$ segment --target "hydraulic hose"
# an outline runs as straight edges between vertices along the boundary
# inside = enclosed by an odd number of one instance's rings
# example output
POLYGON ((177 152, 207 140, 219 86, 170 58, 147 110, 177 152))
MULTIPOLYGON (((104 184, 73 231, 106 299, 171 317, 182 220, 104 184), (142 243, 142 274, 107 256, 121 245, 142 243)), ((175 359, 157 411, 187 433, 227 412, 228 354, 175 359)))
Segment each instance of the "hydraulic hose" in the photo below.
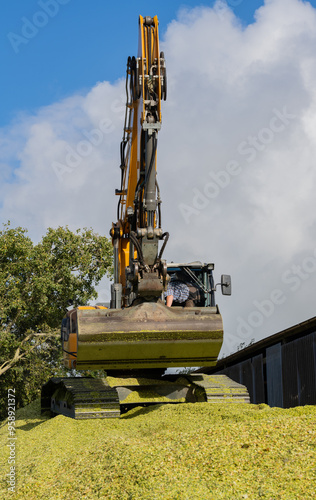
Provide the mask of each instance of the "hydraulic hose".
POLYGON ((146 267, 144 260, 144 259, 141 246, 139 241, 135 232, 131 231, 129 236, 131 241, 134 245, 135 246, 138 253, 139 260, 141 265, 145 267, 146 267))
POLYGON ((160 261, 162 256, 167 243, 169 238, 169 234, 170 233, 167 232, 163 233, 162 238, 164 238, 164 241, 158 256, 158 259, 156 260, 160 261))

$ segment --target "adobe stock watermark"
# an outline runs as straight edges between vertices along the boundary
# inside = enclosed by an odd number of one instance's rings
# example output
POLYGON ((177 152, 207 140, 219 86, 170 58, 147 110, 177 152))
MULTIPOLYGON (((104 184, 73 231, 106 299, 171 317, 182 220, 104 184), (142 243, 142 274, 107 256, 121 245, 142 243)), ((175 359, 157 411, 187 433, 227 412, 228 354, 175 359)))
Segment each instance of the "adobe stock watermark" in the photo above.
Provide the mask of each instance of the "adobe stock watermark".
POLYGON ((15 388, 9 388, 7 393, 8 411, 8 421, 7 425, 8 429, 7 444, 9 455, 7 462, 8 464, 8 472, 6 473, 7 487, 9 493, 14 493, 16 490, 16 439, 17 441, 16 432, 16 393, 15 388))
POLYGON ((290 294, 297 292, 306 281, 310 279, 312 275, 316 273, 316 247, 311 255, 302 260, 299 264, 295 263, 283 272, 281 276, 282 288, 276 288, 271 291, 268 297, 262 300, 255 300, 252 302, 254 309, 248 314, 246 318, 239 316, 237 319, 237 324, 236 331, 238 338, 245 339, 249 339, 255 332, 257 328, 263 326, 264 322, 274 314, 278 307, 282 305, 287 301, 290 294))
POLYGON ((234 7, 238 6, 243 3, 244 0, 226 0, 227 5, 231 6, 229 7, 234 7))
POLYGON ((65 146, 66 152, 65 158, 63 163, 54 160, 51 165, 58 179, 62 183, 64 180, 64 175, 69 174, 74 172, 86 157, 88 157, 93 151, 93 150, 101 145, 106 135, 111 133, 116 129, 112 121, 112 120, 106 118, 100 120, 98 128, 91 129, 90 131, 84 130, 82 132, 86 139, 79 141, 74 148, 68 144, 65 146))
POLYGON ((103 287, 99 289, 97 289, 98 296, 97 300, 96 305, 103 305, 107 307, 110 307, 111 299, 111 294, 110 290, 111 282, 110 282, 107 287, 103 287))
POLYGON ((82 134, 86 139, 80 140, 73 148, 70 144, 66 144, 65 149, 66 150, 63 162, 54 161, 50 164, 60 182, 63 183, 65 174, 72 174, 82 163, 84 159, 91 155, 93 151, 101 145, 107 136, 113 132, 116 128, 115 123, 116 119, 115 116, 124 116, 126 105, 125 100, 126 96, 123 93, 111 103, 109 115, 114 119, 108 118, 102 118, 99 122, 98 127, 90 130, 82 130, 82 134))
POLYGON ((30 19, 23 16, 21 19, 22 25, 20 33, 9 32, 7 35, 9 41, 15 53, 18 54, 22 46, 24 46, 30 42, 30 40, 34 39, 42 28, 43 28, 49 23, 50 19, 54 18, 59 12, 61 6, 68 4, 71 0, 38 0, 37 4, 40 9, 34 13, 30 19))
POLYGON ((224 17, 225 12, 226 13, 228 9, 226 8, 228 7, 233 10, 235 8, 241 5, 244 1, 245 0, 218 0, 218 1, 215 6, 215 10, 218 16, 221 21, 224 17))
MULTIPOLYGON (((211 171, 207 172, 211 180, 205 181, 203 188, 193 188, 193 195, 191 204, 180 203, 178 207, 186 223, 189 224, 191 217, 198 215, 209 206, 210 202, 218 196, 222 190, 229 186, 231 182, 234 178, 242 173, 243 169, 240 161, 235 159, 228 161, 224 169, 216 172, 211 171)), ((253 163, 259 154, 265 150, 274 140, 276 136, 284 131, 297 116, 288 112, 285 105, 281 111, 276 108, 272 109, 273 115, 266 127, 261 128, 256 136, 248 136, 247 139, 239 143, 237 150, 239 156, 244 157, 244 161, 249 164, 253 163)))

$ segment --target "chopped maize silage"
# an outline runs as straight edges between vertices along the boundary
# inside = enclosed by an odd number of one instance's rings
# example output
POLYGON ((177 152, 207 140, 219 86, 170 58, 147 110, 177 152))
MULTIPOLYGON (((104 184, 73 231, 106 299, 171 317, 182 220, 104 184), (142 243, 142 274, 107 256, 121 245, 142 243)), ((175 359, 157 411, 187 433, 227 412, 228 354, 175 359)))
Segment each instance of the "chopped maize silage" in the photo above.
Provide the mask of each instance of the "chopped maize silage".
POLYGON ((75 420, 61 416, 51 419, 41 418, 38 401, 17 412, 16 429, 16 493, 9 493, 5 475, 9 472, 7 443, 8 439, 8 427, 6 422, 2 423, 0 431, 1 455, 1 498, 28 499, 32 500, 49 499, 54 500, 80 498, 91 499, 198 500, 273 499, 304 500, 314 498, 316 479, 316 407, 308 406, 286 410, 260 405, 203 403, 154 406, 146 409, 136 408, 118 419, 92 420, 75 420))

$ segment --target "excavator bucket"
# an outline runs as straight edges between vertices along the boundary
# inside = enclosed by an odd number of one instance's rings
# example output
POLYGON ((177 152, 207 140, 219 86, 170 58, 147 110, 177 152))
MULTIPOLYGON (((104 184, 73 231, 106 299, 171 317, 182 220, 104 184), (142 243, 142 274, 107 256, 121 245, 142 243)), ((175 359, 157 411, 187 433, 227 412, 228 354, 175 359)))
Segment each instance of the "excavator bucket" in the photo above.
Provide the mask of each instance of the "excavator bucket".
POLYGON ((90 308, 80 307, 70 312, 68 326, 64 329, 63 338, 64 358, 66 366, 84 370, 88 369, 123 370, 128 369, 137 370, 141 369, 194 366, 211 366, 215 365, 223 340, 223 328, 222 319, 217 307, 167 307, 159 300, 158 302, 145 302, 129 308, 121 309, 90 308))

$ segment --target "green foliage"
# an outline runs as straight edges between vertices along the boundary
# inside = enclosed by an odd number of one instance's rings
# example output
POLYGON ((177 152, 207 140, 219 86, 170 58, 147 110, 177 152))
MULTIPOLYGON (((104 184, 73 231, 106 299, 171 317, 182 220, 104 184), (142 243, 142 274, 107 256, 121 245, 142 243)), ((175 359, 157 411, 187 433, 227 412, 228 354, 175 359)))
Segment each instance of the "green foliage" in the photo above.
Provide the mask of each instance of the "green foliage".
POLYGON ((59 331, 61 320, 70 301, 76 306, 85 304, 90 300, 97 297, 95 287, 106 273, 110 276, 112 269, 112 245, 108 239, 95 233, 90 229, 79 230, 72 232, 68 227, 55 229, 49 228, 46 234, 36 246, 27 235, 27 230, 20 227, 12 228, 9 223, 4 225, 0 235, 0 374, 1 378, 0 407, 4 410, 7 387, 15 387, 18 395, 18 406, 25 404, 38 395, 43 382, 53 375, 61 374, 61 353, 59 337, 59 331))
POLYGON ((73 301, 75 306, 85 304, 92 298, 97 296, 95 286, 112 266, 112 251, 111 244, 107 238, 95 234, 91 229, 78 230, 74 233, 67 228, 48 229, 47 233, 38 245, 33 245, 31 240, 26 235, 26 230, 21 228, 11 229, 9 225, 5 225, 4 230, 0 232, 0 294, 1 302, 0 307, 1 327, 9 331, 13 329, 17 336, 23 336, 28 329, 36 330, 48 326, 53 328, 58 327, 69 300, 73 301))
POLYGON ((7 360, 11 360, 14 354, 19 350, 21 357, 6 370, 1 374, 0 397, 0 418, 5 417, 7 410, 7 397, 8 389, 15 389, 17 408, 22 407, 39 396, 41 387, 50 377, 65 374, 62 365, 62 358, 60 338, 56 333, 52 333, 50 337, 48 333, 38 338, 30 335, 26 336, 27 342, 21 344, 21 341, 17 339, 13 333, 3 331, 1 335, 0 343, 1 347, 0 366, 7 360))

